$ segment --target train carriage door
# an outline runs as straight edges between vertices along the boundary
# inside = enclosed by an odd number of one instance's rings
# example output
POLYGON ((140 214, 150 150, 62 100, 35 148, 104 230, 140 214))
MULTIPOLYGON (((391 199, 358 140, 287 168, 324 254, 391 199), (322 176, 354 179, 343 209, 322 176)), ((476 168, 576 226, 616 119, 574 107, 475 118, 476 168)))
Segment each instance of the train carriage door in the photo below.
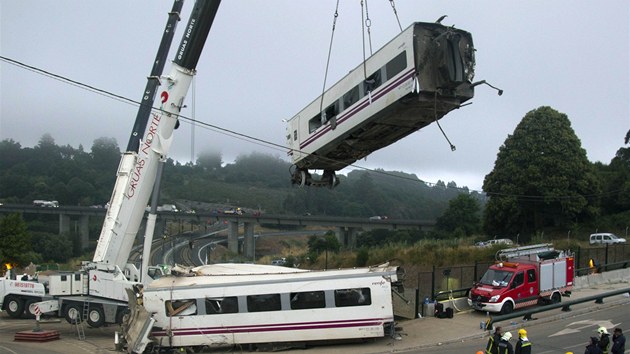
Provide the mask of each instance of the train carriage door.
POLYGON ((292 159, 292 161, 296 161, 302 157, 300 151, 300 136, 299 132, 300 120, 300 116, 298 115, 288 121, 287 128, 286 136, 287 142, 287 146, 291 149, 288 153, 292 159))

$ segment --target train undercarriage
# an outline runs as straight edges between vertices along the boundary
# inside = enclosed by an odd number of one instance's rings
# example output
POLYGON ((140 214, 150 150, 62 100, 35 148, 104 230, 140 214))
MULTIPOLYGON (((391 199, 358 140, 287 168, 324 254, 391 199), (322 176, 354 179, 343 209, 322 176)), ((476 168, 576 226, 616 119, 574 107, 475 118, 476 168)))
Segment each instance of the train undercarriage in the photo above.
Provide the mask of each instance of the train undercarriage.
POLYGON ((319 180, 314 178, 312 174, 308 170, 304 168, 300 168, 294 165, 291 172, 291 181, 293 185, 297 185, 300 187, 308 186, 319 187, 324 187, 333 188, 337 186, 340 182, 333 170, 324 170, 322 177, 319 180))

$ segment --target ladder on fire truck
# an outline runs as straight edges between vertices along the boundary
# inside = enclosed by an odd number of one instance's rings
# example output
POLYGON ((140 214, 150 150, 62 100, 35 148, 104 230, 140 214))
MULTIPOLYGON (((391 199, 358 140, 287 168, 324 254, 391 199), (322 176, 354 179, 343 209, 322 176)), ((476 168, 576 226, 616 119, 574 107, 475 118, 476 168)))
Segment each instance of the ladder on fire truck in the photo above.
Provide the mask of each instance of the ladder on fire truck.
POLYGON ((496 259, 500 261, 504 261, 510 259, 523 256, 527 256, 544 252, 549 252, 554 251, 553 245, 549 243, 544 244, 539 244, 519 247, 499 250, 496 255, 496 259))

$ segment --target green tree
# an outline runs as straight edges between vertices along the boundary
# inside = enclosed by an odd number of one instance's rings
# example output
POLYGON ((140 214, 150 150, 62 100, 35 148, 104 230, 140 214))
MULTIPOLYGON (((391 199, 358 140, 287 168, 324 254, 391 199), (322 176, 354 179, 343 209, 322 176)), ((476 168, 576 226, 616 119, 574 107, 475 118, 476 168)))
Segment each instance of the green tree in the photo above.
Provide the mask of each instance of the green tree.
POLYGON ((114 174, 120 160, 120 151, 117 142, 114 138, 101 137, 94 140, 91 149, 91 155, 96 167, 101 167, 103 171, 110 174, 114 174))
POLYGON ((598 193, 598 186, 593 167, 586 157, 586 153, 572 128, 567 116, 549 107, 544 106, 528 112, 513 132, 499 149, 494 169, 485 177, 483 189, 488 195, 489 199, 485 209, 484 224, 486 231, 493 234, 508 233, 530 234, 535 231, 542 231, 544 227, 567 226, 574 222, 592 217, 596 214, 597 201, 588 198, 598 193))
POLYGON ((199 153, 198 155, 196 164, 200 167, 211 170, 216 170, 221 168, 222 162, 222 155, 220 151, 205 150, 199 153))
POLYGON ((0 264, 10 263, 11 265, 22 267, 27 265, 31 260, 32 253, 31 244, 31 237, 27 229, 27 224, 22 218, 20 214, 15 213, 0 217, 0 248, 2 251, 2 257, 0 260, 0 264))
POLYGON ((477 233, 480 229, 480 206, 479 202, 475 197, 468 194, 460 194, 455 198, 450 200, 448 207, 444 214, 437 219, 436 227, 441 231, 452 232, 460 230, 467 236, 477 233))
POLYGON ((41 232, 39 233, 34 233, 32 238, 33 240, 33 248, 35 252, 39 253, 44 260, 50 262, 65 262, 73 256, 73 252, 74 246, 68 235, 57 235, 41 232))
POLYGON ((602 210, 608 214, 615 214, 630 210, 630 148, 620 148, 608 166, 601 163, 595 163, 599 179, 602 181, 602 210))
POLYGON ((319 255, 326 252, 330 251, 336 253, 340 250, 341 246, 335 235, 333 231, 328 231, 323 237, 312 235, 314 236, 310 236, 307 242, 309 256, 312 261, 316 260, 319 255))

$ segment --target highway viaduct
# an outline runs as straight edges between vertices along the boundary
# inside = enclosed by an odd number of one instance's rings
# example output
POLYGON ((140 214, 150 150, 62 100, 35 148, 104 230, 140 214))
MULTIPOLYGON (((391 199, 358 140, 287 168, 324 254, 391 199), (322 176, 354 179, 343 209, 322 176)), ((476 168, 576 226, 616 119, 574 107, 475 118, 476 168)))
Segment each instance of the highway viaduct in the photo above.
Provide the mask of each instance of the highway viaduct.
MULTIPOLYGON (((201 212, 193 213, 157 211, 158 219, 154 235, 163 235, 165 222, 191 222, 202 225, 219 221, 227 222, 228 234, 228 249, 239 255, 239 225, 243 225, 243 245, 242 252, 245 257, 252 257, 254 253, 254 224, 261 224, 269 227, 302 226, 313 226, 334 227, 337 238, 344 247, 351 249, 355 247, 358 235, 363 231, 376 229, 399 230, 409 229, 422 230, 429 230, 433 228, 436 220, 405 220, 395 219, 373 220, 367 218, 322 216, 312 215, 304 216, 263 214, 259 215, 249 214, 227 214, 212 212, 201 212)), ((59 234, 70 233, 73 218, 78 221, 77 228, 83 247, 88 244, 89 236, 88 224, 90 216, 104 219, 107 209, 99 208, 75 206, 45 207, 26 205, 6 205, 0 205, 0 214, 16 213, 27 214, 57 214, 59 221, 59 234)))

